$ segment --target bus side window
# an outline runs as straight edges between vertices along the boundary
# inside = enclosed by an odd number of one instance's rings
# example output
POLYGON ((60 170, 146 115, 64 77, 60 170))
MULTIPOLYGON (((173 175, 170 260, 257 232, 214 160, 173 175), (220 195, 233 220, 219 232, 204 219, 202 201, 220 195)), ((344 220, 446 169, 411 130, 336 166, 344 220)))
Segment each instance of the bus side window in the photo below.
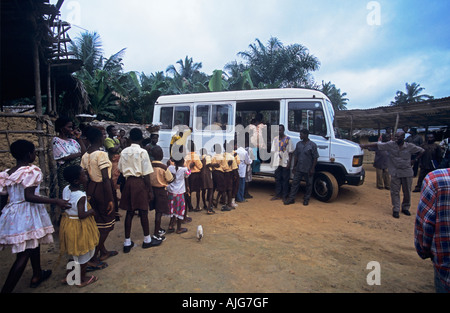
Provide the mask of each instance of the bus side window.
POLYGON ((173 115, 173 107, 162 107, 160 111, 160 121, 162 125, 161 126, 162 129, 172 129, 173 125, 172 123, 173 115))
POLYGON ((210 113, 209 115, 210 110, 210 106, 208 105, 198 105, 196 109, 195 122, 195 126, 196 130, 206 130, 207 128, 210 124, 210 119, 209 121, 210 113))
POLYGON ((190 126, 190 107, 188 106, 182 106, 178 107, 175 107, 174 122, 173 126, 182 125, 190 126))
POLYGON ((222 130, 226 130, 227 124, 228 126, 230 112, 231 110, 231 106, 229 105, 213 105, 212 108, 212 124, 215 125, 219 126, 222 130))
POLYGON ((314 102, 290 102, 288 108, 288 131, 299 132, 305 128, 309 130, 310 134, 319 135, 323 136, 327 134, 327 129, 324 115, 322 107, 320 103, 314 102))

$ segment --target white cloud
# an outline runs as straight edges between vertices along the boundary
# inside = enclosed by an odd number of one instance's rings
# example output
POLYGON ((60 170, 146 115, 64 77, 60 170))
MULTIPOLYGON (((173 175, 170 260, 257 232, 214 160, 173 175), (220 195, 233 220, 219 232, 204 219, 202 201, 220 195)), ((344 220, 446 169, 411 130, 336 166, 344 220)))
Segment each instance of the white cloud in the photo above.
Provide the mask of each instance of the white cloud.
MULTIPOLYGON (((367 24, 367 1, 354 0, 338 1, 316 1, 313 5, 309 1, 287 0, 231 0, 225 1, 203 0, 168 0, 164 1, 150 0, 108 1, 66 0, 63 5, 62 18, 77 16, 82 28, 98 32, 102 37, 106 58, 126 46, 127 50, 124 60, 125 70, 134 70, 148 74, 158 71, 165 71, 166 67, 187 56, 192 57, 195 62, 203 62, 203 72, 210 74, 215 69, 221 69, 225 64, 238 58, 236 54, 247 49, 258 37, 264 44, 273 35, 286 45, 296 43, 306 46, 321 62, 321 69, 313 74, 316 82, 330 81, 349 96, 348 108, 371 107, 390 104, 397 90, 403 89, 406 82, 417 82, 426 88, 425 92, 441 97, 448 96, 450 83, 448 77, 450 57, 447 51, 418 53, 422 46, 412 50, 403 48, 410 35, 407 29, 395 28, 393 24, 401 26, 402 12, 390 2, 381 0, 381 26, 371 26, 367 24), (77 4, 80 12, 73 8, 68 9, 71 3, 77 4), (404 32, 408 35, 399 38, 404 32)), ((76 37, 82 30, 74 26, 70 37, 76 37)))
POLYGON ((347 106, 348 109, 353 109, 370 108, 389 105, 394 98, 397 90, 403 90, 406 82, 416 82, 420 83, 427 73, 427 69, 422 59, 415 57, 410 57, 387 64, 381 67, 358 70, 353 69, 341 70, 331 73, 325 73, 324 82, 330 81, 342 90, 340 92, 346 92, 349 99, 347 106))

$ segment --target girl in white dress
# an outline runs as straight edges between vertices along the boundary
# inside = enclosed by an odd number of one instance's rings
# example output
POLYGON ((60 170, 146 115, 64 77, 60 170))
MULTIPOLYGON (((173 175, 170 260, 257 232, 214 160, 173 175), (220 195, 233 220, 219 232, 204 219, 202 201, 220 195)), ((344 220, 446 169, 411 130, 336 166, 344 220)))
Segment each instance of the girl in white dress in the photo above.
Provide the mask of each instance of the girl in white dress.
POLYGON ((83 287, 97 281, 97 277, 93 276, 88 277, 86 274, 88 263, 94 255, 96 247, 99 241, 99 232, 94 217, 94 211, 88 203, 86 193, 81 190, 81 186, 87 184, 87 175, 80 165, 66 167, 63 174, 65 179, 69 184, 63 191, 63 199, 68 201, 71 205, 71 208, 65 211, 62 216, 60 231, 60 250, 61 254, 67 253, 73 257, 74 261, 80 265, 80 278, 79 287, 83 287))
POLYGON ((3 195, 0 207, 1 211, 0 220, 0 251, 9 246, 16 255, 16 260, 11 269, 2 290, 3 294, 12 292, 23 273, 30 258, 33 271, 30 287, 34 289, 51 275, 51 270, 42 270, 40 264, 40 244, 52 243, 54 229, 44 204, 54 204, 64 209, 70 207, 69 203, 61 199, 53 199, 41 196, 39 191, 42 180, 42 172, 38 167, 32 164, 36 157, 34 144, 25 140, 19 140, 10 145, 10 152, 17 161, 15 167, 0 173, 0 191, 3 195), (9 196, 9 202, 6 201, 9 196))

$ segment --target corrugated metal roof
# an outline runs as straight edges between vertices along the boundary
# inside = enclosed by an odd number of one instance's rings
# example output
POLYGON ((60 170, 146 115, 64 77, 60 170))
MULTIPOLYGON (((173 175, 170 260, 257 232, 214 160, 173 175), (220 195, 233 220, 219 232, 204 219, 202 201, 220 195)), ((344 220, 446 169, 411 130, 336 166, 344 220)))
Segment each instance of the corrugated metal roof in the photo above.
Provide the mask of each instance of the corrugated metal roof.
POLYGON ((386 106, 368 109, 342 110, 336 112, 336 116, 337 126, 341 128, 351 129, 372 128, 376 129, 389 127, 394 128, 398 118, 398 127, 402 127, 406 126, 411 127, 442 126, 450 125, 450 97, 444 97, 446 98, 434 99, 416 103, 411 103, 392 106, 386 106))

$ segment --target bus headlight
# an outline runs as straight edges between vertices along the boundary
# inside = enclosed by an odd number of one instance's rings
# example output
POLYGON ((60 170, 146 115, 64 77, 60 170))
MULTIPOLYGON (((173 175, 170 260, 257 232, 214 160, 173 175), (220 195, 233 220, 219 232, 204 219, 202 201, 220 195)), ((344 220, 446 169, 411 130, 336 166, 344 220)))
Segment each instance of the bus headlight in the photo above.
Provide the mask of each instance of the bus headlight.
POLYGON ((355 156, 353 157, 352 166, 354 167, 358 167, 362 166, 363 162, 363 155, 358 155, 360 156, 355 156))

